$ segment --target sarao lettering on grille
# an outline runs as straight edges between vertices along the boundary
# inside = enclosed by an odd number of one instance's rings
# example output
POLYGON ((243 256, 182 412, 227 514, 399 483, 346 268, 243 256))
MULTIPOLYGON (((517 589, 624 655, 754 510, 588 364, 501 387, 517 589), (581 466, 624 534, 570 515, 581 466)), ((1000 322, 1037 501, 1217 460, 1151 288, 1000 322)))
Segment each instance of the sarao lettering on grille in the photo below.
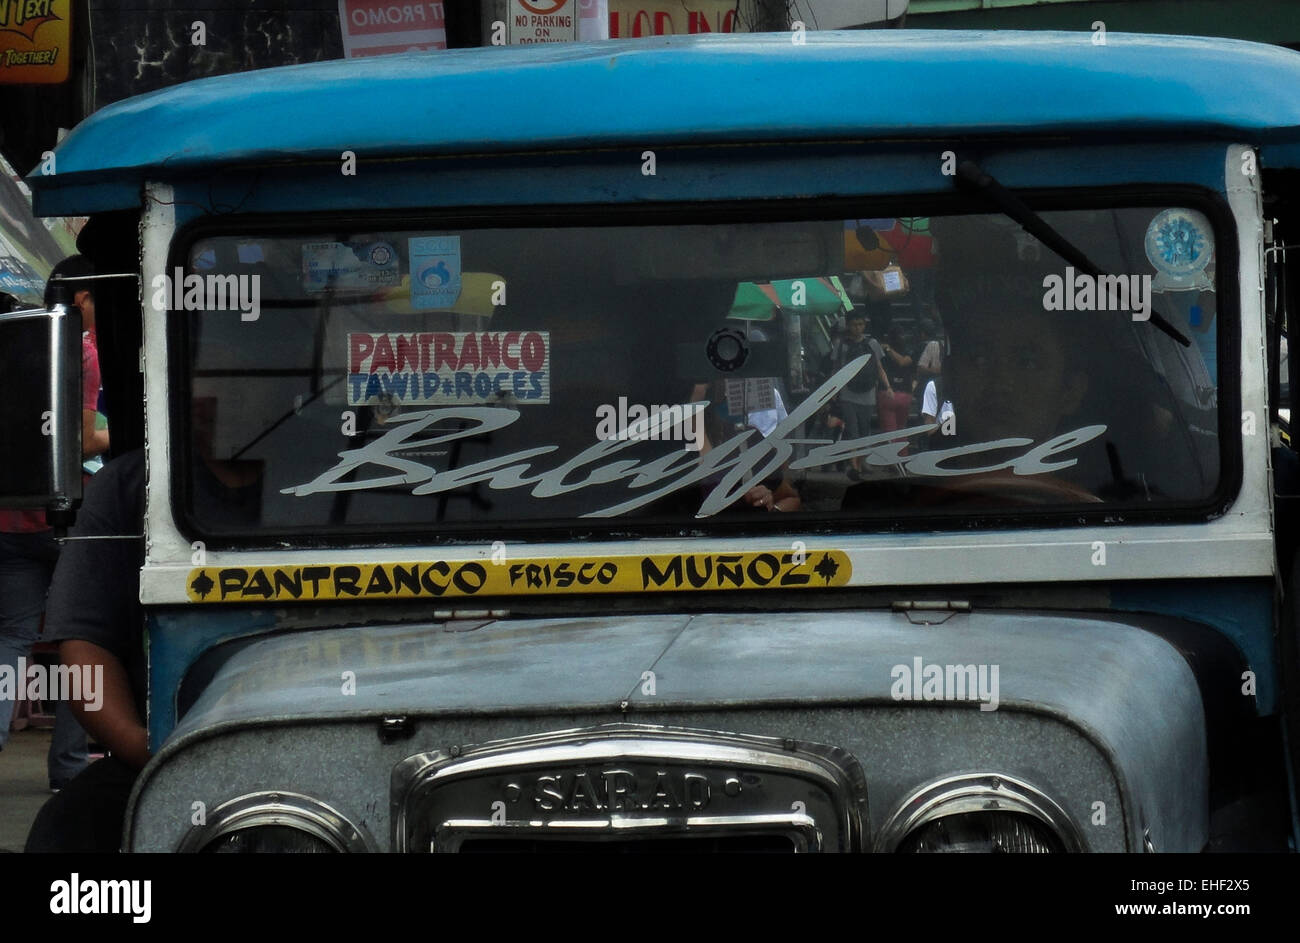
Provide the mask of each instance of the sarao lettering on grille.
MULTIPOLYGON (((713 796, 713 787, 707 775, 697 772, 673 770, 659 770, 651 777, 644 772, 639 779, 634 771, 624 768, 612 768, 599 771, 555 772, 516 778, 502 788, 502 799, 511 804, 522 803, 538 812, 602 813, 609 812, 682 811, 702 811, 708 807, 713 796)), ((727 795, 736 796, 741 792, 740 778, 736 776, 728 778, 724 787, 727 795)))

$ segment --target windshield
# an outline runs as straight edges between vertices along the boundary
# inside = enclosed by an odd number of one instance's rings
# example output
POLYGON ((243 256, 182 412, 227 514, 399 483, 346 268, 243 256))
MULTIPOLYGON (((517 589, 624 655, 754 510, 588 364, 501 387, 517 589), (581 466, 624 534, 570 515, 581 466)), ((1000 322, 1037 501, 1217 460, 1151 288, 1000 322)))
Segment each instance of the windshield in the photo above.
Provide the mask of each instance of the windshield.
POLYGON ((1211 500, 1220 482, 1215 231, 1201 211, 1177 206, 1060 210, 1041 215, 1108 274, 1098 278, 1076 271, 1004 216, 970 215, 668 225, 343 229, 207 236, 190 243, 174 273, 154 279, 154 305, 171 310, 179 344, 180 506, 191 527, 207 535, 419 533, 434 540, 562 527, 586 533, 690 533, 729 528, 848 526, 867 530, 958 519, 1122 509, 1189 507, 1211 500), (1155 311, 1192 340, 1185 348, 1148 323, 1155 311))

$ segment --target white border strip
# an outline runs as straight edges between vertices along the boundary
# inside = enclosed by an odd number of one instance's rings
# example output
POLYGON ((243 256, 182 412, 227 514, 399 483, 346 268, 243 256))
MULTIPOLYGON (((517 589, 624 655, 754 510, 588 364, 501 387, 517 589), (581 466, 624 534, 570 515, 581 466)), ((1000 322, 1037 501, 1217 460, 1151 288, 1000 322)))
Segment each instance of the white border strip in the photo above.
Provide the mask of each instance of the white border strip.
MULTIPOLYGON (((1242 409, 1255 412, 1257 435, 1243 438, 1243 486, 1226 515, 1206 523, 984 532, 978 539, 969 533, 888 534, 817 536, 790 533, 785 540, 802 540, 809 550, 840 549, 853 561, 852 586, 933 586, 979 583, 1021 583, 1272 576, 1275 562, 1272 522, 1265 371, 1266 361, 1262 279, 1263 238, 1259 179, 1241 175, 1243 145, 1234 145, 1225 152, 1228 201, 1239 233, 1242 409)), ((146 530, 150 539, 141 584, 143 603, 187 603, 186 582, 196 562, 194 549, 177 531, 171 512, 165 314, 145 308, 145 375, 149 481, 146 530)), ((491 540, 475 544, 322 550, 207 552, 204 566, 290 566, 392 562, 491 560, 491 540)), ((510 561, 554 558, 772 550, 781 547, 782 536, 514 544, 510 561)), ((143 227, 142 305, 153 273, 165 271, 167 252, 176 229, 171 187, 150 183, 143 227)))

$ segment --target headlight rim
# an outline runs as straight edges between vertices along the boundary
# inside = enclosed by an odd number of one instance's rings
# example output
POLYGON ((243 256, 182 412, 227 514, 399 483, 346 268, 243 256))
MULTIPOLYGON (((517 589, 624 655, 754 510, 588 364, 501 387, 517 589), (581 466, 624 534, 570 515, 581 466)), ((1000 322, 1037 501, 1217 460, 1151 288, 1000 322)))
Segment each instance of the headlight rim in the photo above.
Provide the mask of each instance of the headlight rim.
POLYGON ((238 831, 262 826, 284 826, 304 832, 326 843, 337 853, 356 853, 377 851, 374 841, 337 809, 323 801, 303 794, 280 790, 262 790, 233 798, 222 803, 207 813, 204 824, 191 827, 182 838, 177 848, 178 853, 199 853, 216 840, 238 831))
POLYGON ((910 791, 892 810, 876 834, 872 850, 877 853, 894 853, 907 837, 926 825, 945 817, 963 813, 993 811, 986 806, 989 801, 996 800, 998 804, 996 811, 1025 814, 1041 823, 1060 841, 1066 853, 1077 853, 1089 850, 1076 824, 1060 805, 1042 790, 1023 779, 1005 774, 985 771, 950 775, 926 783, 910 791))

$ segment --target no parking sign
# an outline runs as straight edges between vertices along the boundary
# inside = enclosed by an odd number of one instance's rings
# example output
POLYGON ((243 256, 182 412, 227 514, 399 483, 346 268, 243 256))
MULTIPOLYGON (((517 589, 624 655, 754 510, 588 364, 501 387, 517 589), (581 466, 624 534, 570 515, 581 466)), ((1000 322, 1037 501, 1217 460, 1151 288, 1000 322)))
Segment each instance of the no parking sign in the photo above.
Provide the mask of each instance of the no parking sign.
POLYGON ((507 36, 509 45, 576 41, 577 36, 577 12, 578 0, 511 0, 507 20, 507 36))

